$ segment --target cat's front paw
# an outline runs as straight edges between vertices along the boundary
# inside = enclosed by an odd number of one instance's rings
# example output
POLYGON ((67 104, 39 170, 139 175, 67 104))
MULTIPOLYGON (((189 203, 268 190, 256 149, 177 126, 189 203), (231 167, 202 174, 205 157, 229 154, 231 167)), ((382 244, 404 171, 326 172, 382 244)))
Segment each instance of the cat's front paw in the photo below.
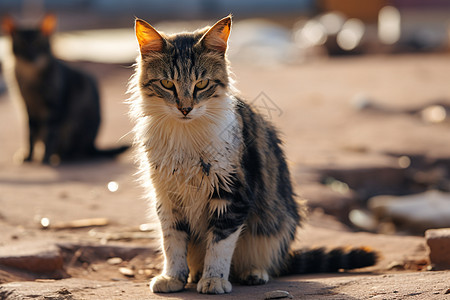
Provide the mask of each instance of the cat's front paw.
POLYGON ((230 293, 232 289, 232 287, 231 283, 227 280, 223 278, 215 277, 211 277, 209 278, 203 278, 198 282, 197 286, 197 290, 199 293, 208 294, 217 294, 230 293))
POLYGON ((269 278, 267 271, 263 270, 253 270, 249 272, 242 275, 240 280, 242 284, 249 285, 260 285, 265 284, 268 282, 269 278))
POLYGON ((163 293, 176 292, 180 291, 184 289, 185 283, 178 279, 170 276, 164 275, 158 275, 151 280, 150 284, 150 288, 152 292, 157 293, 163 293))

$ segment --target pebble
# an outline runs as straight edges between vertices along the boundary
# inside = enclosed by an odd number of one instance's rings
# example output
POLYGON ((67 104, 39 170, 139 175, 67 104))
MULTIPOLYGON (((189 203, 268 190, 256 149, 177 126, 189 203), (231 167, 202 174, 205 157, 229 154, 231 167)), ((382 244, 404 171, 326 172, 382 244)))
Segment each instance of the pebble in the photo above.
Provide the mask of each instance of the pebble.
POLYGON ((133 270, 129 268, 124 267, 120 267, 122 268, 119 268, 119 272, 123 275, 129 277, 134 277, 134 275, 135 275, 133 270))
POLYGON ((387 270, 397 270, 397 271, 401 270, 405 270, 405 268, 404 263, 396 261, 391 262, 387 267, 387 270))
POLYGON ((349 216, 348 216, 350 221, 356 226, 367 231, 374 231, 377 229, 378 223, 377 221, 371 213, 360 209, 354 209, 350 211, 349 216))
POLYGON ((423 233, 428 229, 435 228, 443 228, 450 227, 450 193, 447 193, 435 190, 431 190, 423 193, 403 196, 377 196, 370 198, 367 204, 377 218, 382 219, 387 219, 392 221, 400 227, 411 231, 423 233))
POLYGON ((281 290, 276 290, 274 291, 266 292, 264 295, 265 298, 263 299, 278 299, 287 298, 292 299, 293 297, 289 292, 281 290))
POLYGON ((109 258, 107 261, 108 264, 113 265, 117 265, 122 263, 123 261, 123 259, 119 257, 111 257, 113 258, 109 258))
POLYGON ((421 113, 422 120, 426 123, 440 123, 446 120, 447 116, 447 114, 446 110, 443 106, 439 105, 432 105, 422 110, 421 113))

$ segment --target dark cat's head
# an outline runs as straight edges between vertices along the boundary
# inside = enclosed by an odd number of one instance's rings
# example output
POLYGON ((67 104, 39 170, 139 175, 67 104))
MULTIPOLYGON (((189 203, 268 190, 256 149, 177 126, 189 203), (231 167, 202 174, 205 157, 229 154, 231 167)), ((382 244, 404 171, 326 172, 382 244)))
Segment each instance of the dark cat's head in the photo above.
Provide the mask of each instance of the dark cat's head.
POLYGON ((147 107, 147 113, 152 114, 149 110, 184 122, 214 114, 214 110, 218 110, 219 102, 224 98, 229 85, 228 66, 225 54, 231 27, 231 17, 228 16, 209 28, 202 29, 191 33, 184 33, 169 35, 159 32, 143 20, 137 19, 135 23, 135 30, 140 49, 140 58, 138 62, 138 85, 147 107))
POLYGON ((20 28, 10 16, 3 19, 2 24, 3 31, 11 37, 13 53, 16 57, 30 62, 34 62, 43 57, 51 56, 50 37, 54 30, 56 25, 56 16, 49 14, 44 17, 41 23, 37 28, 20 28))

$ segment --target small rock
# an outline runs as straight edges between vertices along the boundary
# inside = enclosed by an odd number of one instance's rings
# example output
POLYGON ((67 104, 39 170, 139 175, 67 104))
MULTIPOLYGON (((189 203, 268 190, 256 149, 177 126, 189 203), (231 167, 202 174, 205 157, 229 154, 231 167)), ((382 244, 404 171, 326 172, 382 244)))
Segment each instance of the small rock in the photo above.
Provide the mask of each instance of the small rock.
POLYGON ((387 270, 405 270, 405 266, 404 263, 396 261, 391 262, 387 267, 387 270))
POLYGON ((372 197, 368 203, 369 207, 378 218, 382 220, 389 220, 395 223, 398 227, 419 233, 424 233, 427 229, 436 228, 443 228, 450 227, 450 193, 445 193, 433 190, 419 194, 403 196, 380 196, 372 197))
POLYGON ((264 295, 266 300, 267 299, 278 299, 287 298, 292 299, 293 297, 289 292, 280 290, 276 290, 274 291, 266 292, 264 295))
POLYGON ((122 263, 123 261, 123 259, 119 257, 111 257, 113 258, 109 258, 107 261, 108 264, 113 265, 118 265, 122 263))
POLYGON ((434 270, 439 270, 450 269, 450 228, 443 228, 441 229, 433 229, 425 231, 425 237, 430 250, 429 254, 430 260, 434 270))
POLYGON ((119 268, 119 272, 123 275, 127 277, 134 277, 134 275, 135 275, 133 270, 129 268, 124 267, 120 267, 122 268, 119 268))
POLYGON ((59 294, 62 295, 70 295, 71 293, 68 289, 63 287, 64 288, 62 288, 56 292, 59 294))
POLYGON ((426 108, 421 111, 421 116, 424 122, 429 123, 440 123, 446 120, 447 114, 446 110, 443 106, 439 105, 433 105, 426 108))
POLYGON ((57 246, 46 241, 42 242, 24 242, 14 243, 0 248, 0 265, 11 267, 36 273, 51 273, 61 271, 63 271, 63 258, 60 250, 57 246))
POLYGON ((349 219, 352 223, 354 225, 358 227, 367 231, 375 231, 378 225, 378 223, 375 219, 372 214, 363 210, 359 209, 354 209, 350 211, 349 215, 349 219))

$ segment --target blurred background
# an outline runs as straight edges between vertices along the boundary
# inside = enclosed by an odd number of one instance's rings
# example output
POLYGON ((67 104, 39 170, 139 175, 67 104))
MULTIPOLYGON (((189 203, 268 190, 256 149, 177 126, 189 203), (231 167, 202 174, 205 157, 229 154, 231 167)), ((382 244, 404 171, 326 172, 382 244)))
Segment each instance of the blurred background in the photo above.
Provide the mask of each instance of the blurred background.
MULTIPOLYGON (((128 119, 127 83, 134 70, 132 66, 138 53, 133 27, 135 17, 143 18, 159 30, 170 33, 196 29, 213 23, 232 12, 234 17, 228 52, 236 85, 243 97, 280 129, 296 192, 301 197, 307 199, 311 211, 309 225, 299 232, 300 240, 307 245, 325 246, 368 245, 381 250, 384 257, 377 270, 423 270, 428 266, 423 238, 398 235, 423 235, 427 229, 450 227, 450 50, 449 46, 450 0, 251 0, 247 1, 227 0, 0 0, 0 17, 10 15, 22 26, 37 26, 48 11, 58 16, 57 30, 52 39, 52 48, 56 56, 96 77, 100 87, 102 107, 102 124, 97 141, 99 149, 132 142, 132 122, 128 119), (381 234, 354 234, 355 230, 381 234), (412 240, 415 246, 404 246, 412 240)), ((87 162, 50 167, 34 163, 22 164, 20 158, 26 145, 27 128, 22 108, 8 93, 2 70, 0 72, 0 249, 26 242, 24 249, 35 249, 39 245, 56 241, 64 257, 64 276, 100 279, 109 278, 147 279, 159 273, 162 266, 156 251, 146 248, 155 243, 153 230, 156 220, 146 215, 147 207, 135 175, 136 167, 131 150, 114 161, 87 162), (144 249, 147 256, 135 259, 137 249, 144 249), (105 261, 114 256, 121 257, 118 263, 105 261), (125 242, 116 247, 111 244, 125 242)), ((4 66, 11 48, 4 33, 0 38, 0 63, 4 66)), ((0 268, 0 283, 29 277, 14 276, 0 268)))
MULTIPOLYGON (((298 194, 308 199, 312 212, 332 216, 353 230, 364 230, 372 232, 422 234, 427 228, 450 227, 450 138, 448 114, 450 110, 450 59, 449 52, 450 2, 445 0, 371 0, 362 2, 357 0, 252 0, 248 1, 226 0, 128 0, 0 0, 0 14, 13 16, 18 23, 27 26, 36 26, 48 11, 58 16, 58 29, 53 38, 53 49, 56 56, 93 74, 99 80, 103 106, 103 123, 98 142, 102 145, 113 144, 120 140, 131 141, 130 132, 132 125, 127 116, 128 108, 125 104, 127 82, 133 71, 132 65, 138 52, 133 30, 134 17, 146 20, 159 30, 170 33, 193 29, 208 25, 231 13, 235 17, 228 52, 237 86, 244 96, 281 129, 298 194)), ((32 224, 43 217, 62 218, 61 212, 74 205, 64 218, 78 218, 108 213, 119 224, 146 221, 142 213, 143 201, 126 214, 119 207, 126 207, 130 198, 138 199, 141 192, 132 178, 134 167, 131 153, 113 164, 69 166, 52 169, 34 165, 18 166, 14 156, 25 143, 25 127, 9 98, 5 81, 0 77, 0 186, 6 196, 1 197, 0 215, 8 215, 3 219, 32 224), (30 207, 31 212, 26 217, 21 209, 16 208, 17 197, 26 202, 29 197, 42 198, 40 203, 30 207), (81 190, 89 195, 83 202, 70 202, 71 197, 80 198, 81 190), (113 193, 106 187, 109 182, 120 183, 113 193), (54 188, 42 191, 43 182, 54 188), (87 205, 89 212, 84 211, 81 203, 87 205)), ((0 61, 6 57, 8 39, 4 35, 0 39, 0 61)))
POLYGON ((450 4, 444 0, 421 1, 417 0, 371 0, 363 5, 356 0, 339 1, 335 0, 261 1, 228 1, 224 0, 156 1, 134 0, 129 1, 81 0, 58 1, 54 0, 3 0, 0 4, 0 10, 3 15, 10 14, 16 17, 23 24, 32 25, 37 23, 46 12, 55 12, 59 18, 59 34, 55 38, 55 51, 58 56, 71 60, 89 60, 105 62, 132 62, 136 54, 135 43, 131 29, 134 17, 144 18, 162 30, 170 32, 196 29, 231 13, 235 16, 234 34, 232 36, 231 58, 235 56, 247 60, 289 63, 301 63, 313 56, 328 56, 366 54, 445 51, 448 46, 448 15, 450 4))

